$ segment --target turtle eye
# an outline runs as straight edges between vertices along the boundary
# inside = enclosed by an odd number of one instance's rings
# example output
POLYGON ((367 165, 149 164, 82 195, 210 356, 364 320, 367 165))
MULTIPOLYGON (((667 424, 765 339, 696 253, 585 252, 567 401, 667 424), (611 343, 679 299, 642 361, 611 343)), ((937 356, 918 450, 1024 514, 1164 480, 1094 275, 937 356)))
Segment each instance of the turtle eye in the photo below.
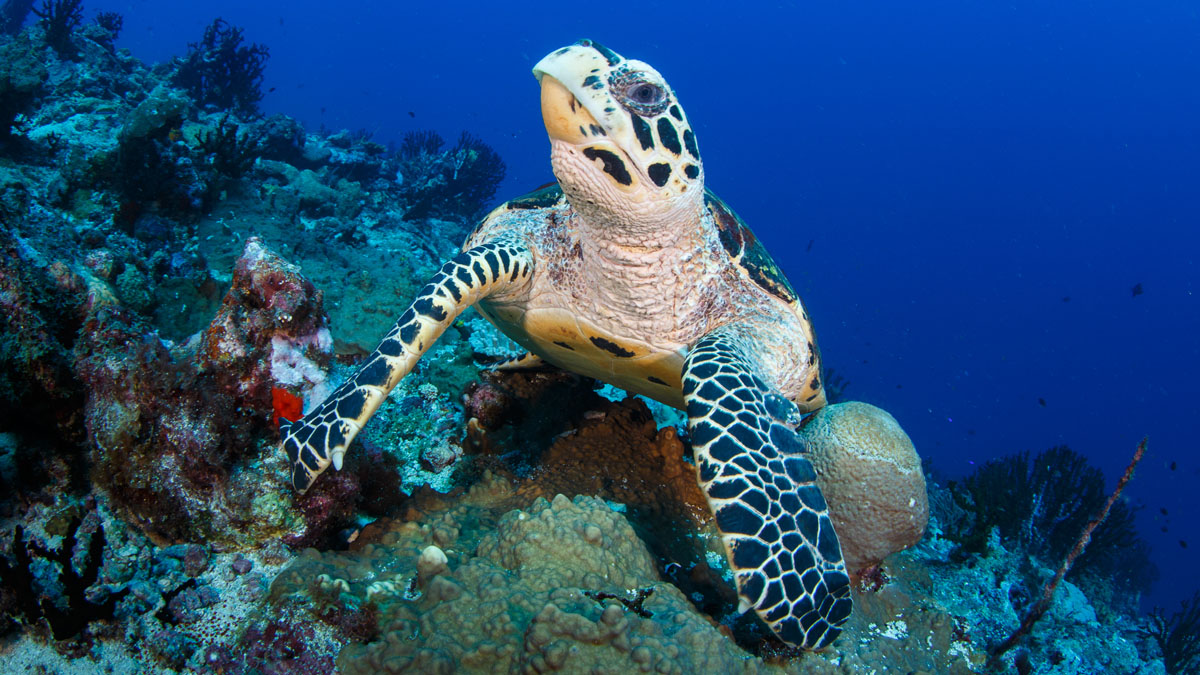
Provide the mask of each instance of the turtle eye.
POLYGON ((652 106, 661 102, 665 97, 665 93, 662 88, 647 82, 643 82, 632 87, 627 94, 631 101, 641 105, 652 106))
POLYGON ((615 72, 610 78, 611 90, 620 104, 629 111, 639 115, 648 117, 662 114, 670 104, 670 96, 666 87, 647 79, 643 73, 628 70, 615 72))

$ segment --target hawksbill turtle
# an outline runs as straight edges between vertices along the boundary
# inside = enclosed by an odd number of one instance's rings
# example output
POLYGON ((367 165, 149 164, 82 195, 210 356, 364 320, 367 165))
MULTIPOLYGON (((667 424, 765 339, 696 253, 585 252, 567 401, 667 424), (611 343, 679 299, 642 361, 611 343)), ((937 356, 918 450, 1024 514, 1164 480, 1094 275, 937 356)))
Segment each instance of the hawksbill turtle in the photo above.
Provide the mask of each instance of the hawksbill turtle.
POLYGON ((830 644, 851 612, 850 585, 839 543, 812 467, 794 430, 802 415, 825 405, 818 350, 810 319, 795 291, 748 228, 723 201, 707 190, 696 137, 672 89, 653 67, 586 40, 550 53, 535 66, 556 183, 503 204, 488 214, 468 237, 459 254, 443 265, 350 379, 300 420, 281 423, 282 444, 292 462, 294 488, 303 493, 329 464, 340 470, 347 447, 388 395, 461 312, 471 306, 530 353, 520 365, 543 362, 613 384, 686 411, 699 482, 713 511, 736 582, 742 611, 752 608, 783 641, 813 650, 830 644))

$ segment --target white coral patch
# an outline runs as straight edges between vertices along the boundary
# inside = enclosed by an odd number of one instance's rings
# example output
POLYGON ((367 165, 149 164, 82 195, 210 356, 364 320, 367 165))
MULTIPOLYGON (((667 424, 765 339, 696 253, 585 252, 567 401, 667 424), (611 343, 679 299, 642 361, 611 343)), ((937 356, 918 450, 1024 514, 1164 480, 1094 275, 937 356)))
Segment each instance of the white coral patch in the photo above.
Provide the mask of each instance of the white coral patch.
POLYGON ((275 382, 281 385, 303 387, 306 391, 305 399, 311 406, 327 398, 331 390, 325 372, 313 361, 306 356, 306 347, 311 346, 321 351, 328 351, 332 346, 332 339, 327 328, 321 328, 313 334, 297 339, 291 339, 277 335, 272 338, 270 359, 271 375, 275 382))

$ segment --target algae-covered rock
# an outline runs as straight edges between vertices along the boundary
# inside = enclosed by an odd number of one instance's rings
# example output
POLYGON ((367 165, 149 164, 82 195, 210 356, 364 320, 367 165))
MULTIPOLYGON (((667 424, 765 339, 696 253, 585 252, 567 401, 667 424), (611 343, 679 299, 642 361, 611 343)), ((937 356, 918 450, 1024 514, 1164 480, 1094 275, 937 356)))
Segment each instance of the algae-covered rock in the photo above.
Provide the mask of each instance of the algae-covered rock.
POLYGON ((178 123, 192 104, 191 100, 182 92, 167 85, 159 85, 131 112, 121 132, 124 137, 134 139, 145 138, 169 124, 178 123))
MULTIPOLYGON (((359 489, 353 474, 342 473, 298 504, 304 527, 297 531, 290 489, 281 482, 264 481, 285 459, 274 451, 272 426, 281 401, 321 386, 332 347, 319 292, 292 266, 251 237, 234 269, 232 284, 219 311, 204 333, 188 346, 171 349, 135 315, 119 306, 92 313, 75 347, 75 370, 89 391, 84 408, 95 484, 109 495, 123 516, 157 541, 203 540, 242 545, 281 535, 303 542, 314 541, 347 518, 359 489)), ((134 282, 120 284, 127 300, 134 282)))

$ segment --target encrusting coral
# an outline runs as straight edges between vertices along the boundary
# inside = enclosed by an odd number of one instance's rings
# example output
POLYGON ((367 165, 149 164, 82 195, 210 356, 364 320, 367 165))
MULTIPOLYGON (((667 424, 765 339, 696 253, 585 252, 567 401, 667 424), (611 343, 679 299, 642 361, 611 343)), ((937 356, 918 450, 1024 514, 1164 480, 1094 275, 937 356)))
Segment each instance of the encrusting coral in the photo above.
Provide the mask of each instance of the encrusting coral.
POLYGON ((826 406, 805 420, 799 434, 817 474, 817 481, 830 507, 831 516, 840 539, 848 570, 854 573, 874 567, 889 555, 912 546, 922 538, 929 516, 928 497, 920 460, 909 437, 889 413, 866 403, 846 402, 826 406))
POLYGON ((849 639, 837 642, 832 650, 781 663, 752 658, 728 637, 730 629, 707 616, 664 573, 626 517, 606 501, 589 496, 526 499, 507 480, 487 473, 469 490, 447 495, 416 493, 401 521, 380 521, 365 528, 349 553, 307 551, 275 579, 270 594, 277 612, 306 610, 327 623, 352 612, 372 614, 378 634, 350 641, 337 660, 343 673, 450 672, 776 672, 836 673, 885 662, 905 671, 968 673, 969 645, 956 644, 957 622, 921 600, 925 583, 918 568, 902 560, 896 566, 897 582, 860 597, 861 616, 848 623, 849 639))

